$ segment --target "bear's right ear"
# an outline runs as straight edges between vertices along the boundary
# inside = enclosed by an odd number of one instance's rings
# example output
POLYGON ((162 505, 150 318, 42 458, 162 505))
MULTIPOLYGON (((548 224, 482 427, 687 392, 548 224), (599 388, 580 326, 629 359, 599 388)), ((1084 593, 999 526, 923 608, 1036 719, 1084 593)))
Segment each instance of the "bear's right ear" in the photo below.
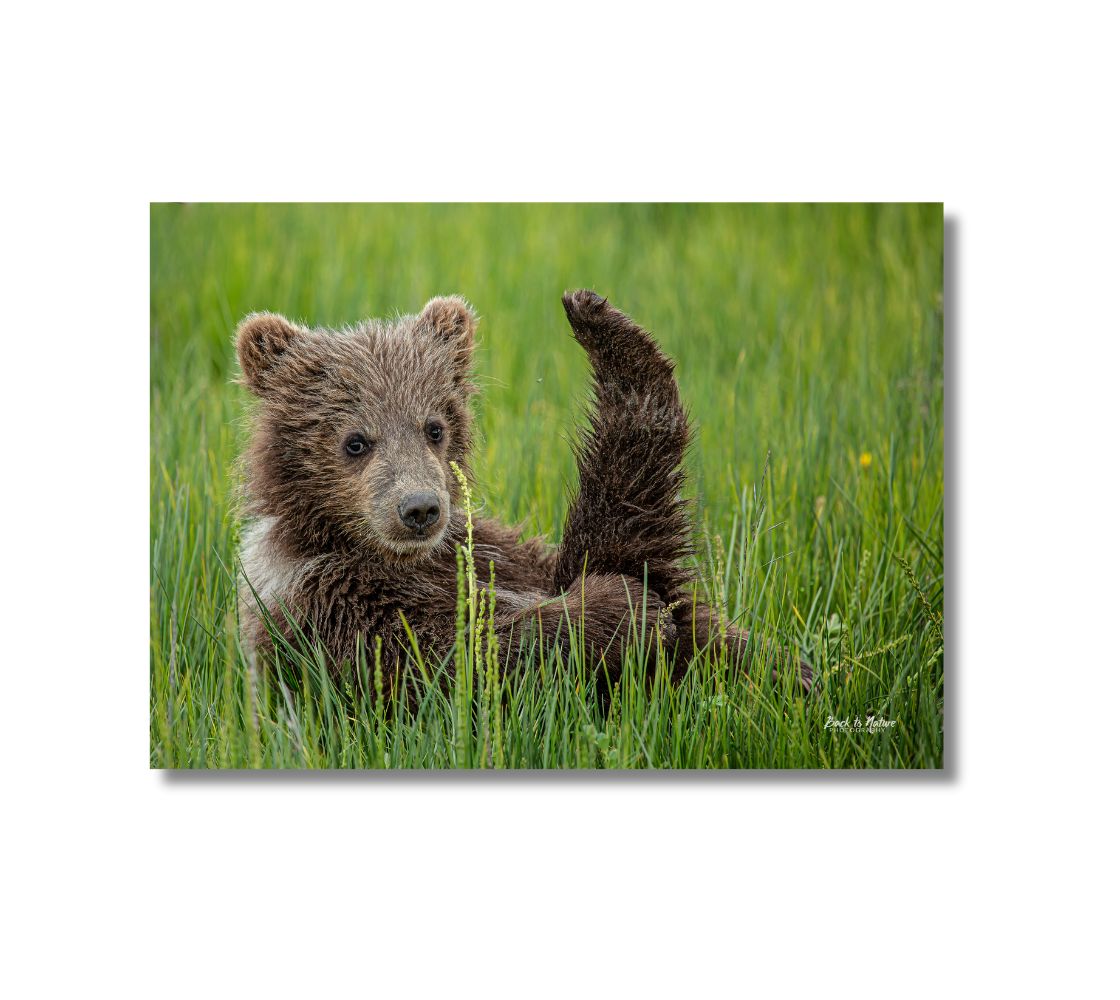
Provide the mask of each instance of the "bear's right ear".
POLYGON ((271 375, 290 348, 299 330, 283 316, 271 313, 255 313, 245 318, 239 326, 236 335, 236 347, 245 385, 255 394, 262 397, 267 394, 272 381, 271 375))

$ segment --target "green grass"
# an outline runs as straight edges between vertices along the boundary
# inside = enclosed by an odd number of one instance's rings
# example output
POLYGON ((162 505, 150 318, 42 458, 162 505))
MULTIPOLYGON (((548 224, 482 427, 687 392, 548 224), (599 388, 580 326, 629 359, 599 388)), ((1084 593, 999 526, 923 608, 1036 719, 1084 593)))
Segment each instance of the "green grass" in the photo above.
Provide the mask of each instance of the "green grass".
POLYGON ((151 765, 157 767, 758 767, 785 768, 940 767, 943 749, 943 608, 942 217, 941 206, 514 205, 252 206, 160 205, 151 211, 151 765), (286 685, 252 672, 238 647, 234 572, 238 529, 233 466, 246 430, 244 395, 236 385, 231 333, 245 312, 268 308, 314 324, 338 325, 371 315, 415 311, 434 293, 462 292, 482 315, 474 497, 487 512, 558 540, 574 468, 568 444, 586 397, 586 362, 567 329, 559 298, 564 289, 586 286, 600 291, 646 326, 674 358, 698 432, 687 462, 696 503, 702 589, 763 639, 801 648, 820 673, 819 696, 808 699, 728 672, 718 661, 703 662, 676 688, 630 669, 609 705, 595 698, 584 663, 560 663, 537 650, 503 678, 486 671, 485 641, 464 636, 459 660, 478 666, 450 686, 432 678, 415 713, 377 695, 374 669, 346 684, 332 683, 312 650, 286 685), (840 732, 825 722, 871 714, 895 722, 888 732, 840 732))

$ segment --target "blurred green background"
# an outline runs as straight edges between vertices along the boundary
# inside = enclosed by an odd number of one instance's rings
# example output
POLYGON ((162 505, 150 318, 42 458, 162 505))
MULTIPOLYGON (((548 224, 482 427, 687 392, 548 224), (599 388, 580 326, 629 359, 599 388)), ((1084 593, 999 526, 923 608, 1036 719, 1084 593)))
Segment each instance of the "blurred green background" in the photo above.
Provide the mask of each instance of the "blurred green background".
POLYGON ((699 427, 689 466, 709 517, 718 522, 739 481, 758 477, 768 451, 777 495, 790 507, 832 494, 832 479, 854 487, 861 452, 887 462, 892 446, 904 443, 902 489, 941 443, 941 207, 928 206, 671 205, 167 205, 152 208, 152 376, 155 459, 165 464, 196 461, 200 444, 224 464, 240 407, 231 339, 234 326, 247 312, 267 308, 314 325, 340 325, 366 317, 418 311, 432 294, 462 293, 481 315, 477 369, 481 386, 475 471, 491 511, 554 536, 559 530, 573 465, 567 442, 585 399, 585 361, 568 332, 559 299, 565 288, 593 287, 650 329, 678 363, 681 388, 699 427))
MULTIPOLYGON (((236 534, 231 471, 244 434, 245 397, 237 386, 232 330, 246 313, 267 308, 312 325, 338 326, 367 317, 418 311, 433 294, 461 293, 479 312, 476 481, 487 512, 557 540, 574 471, 569 443, 586 401, 586 359, 568 332, 559 296, 567 288, 592 287, 643 324, 677 362, 682 394, 698 425, 688 464, 697 505, 702 557, 727 541, 747 490, 754 510, 765 509, 766 602, 752 602, 752 618, 806 647, 830 628, 849 631, 849 643, 882 646, 903 634, 897 620, 919 585, 934 617, 941 615, 942 477, 942 207, 938 205, 403 205, 170 205, 151 207, 151 368, 153 679, 159 679, 174 648, 180 669, 223 670, 231 595, 216 568, 231 561, 236 534), (855 592, 862 564, 877 586, 878 611, 855 592), (859 620, 845 613, 859 597, 859 620)), ((904 655, 901 643, 878 658, 890 668, 883 685, 936 647, 904 655)))

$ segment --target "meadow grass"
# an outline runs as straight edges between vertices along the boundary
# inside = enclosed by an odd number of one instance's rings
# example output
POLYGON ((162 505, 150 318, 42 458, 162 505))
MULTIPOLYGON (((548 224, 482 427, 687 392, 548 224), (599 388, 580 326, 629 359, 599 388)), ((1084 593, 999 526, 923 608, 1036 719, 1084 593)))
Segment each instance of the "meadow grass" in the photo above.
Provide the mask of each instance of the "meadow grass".
POLYGON ((942 211, 940 206, 544 205, 154 205, 151 210, 151 766, 172 768, 721 767, 815 768, 940 767, 943 753, 943 416, 942 211), (697 557, 703 593, 764 642, 800 649, 818 672, 817 694, 798 698, 789 684, 738 675, 715 655, 704 658, 674 687, 660 662, 650 683, 633 657, 612 699, 598 698, 589 665, 532 647, 513 670, 499 671, 487 649, 486 580, 460 579, 465 624, 452 663, 425 663, 413 708, 388 697, 374 638, 365 652, 367 668, 335 682, 314 647, 303 651, 285 681, 247 660, 237 644, 235 460, 246 434, 246 398, 236 384, 232 332, 243 314, 265 308, 320 326, 417 310, 434 294, 462 292, 481 314, 473 501, 476 508, 557 541, 575 471, 568 442, 583 418, 588 366, 564 319, 559 294, 575 287, 594 287, 651 330, 672 358, 698 433, 686 461, 697 512, 697 557), (874 733, 828 727, 828 719, 865 720, 870 714, 894 725, 874 733))

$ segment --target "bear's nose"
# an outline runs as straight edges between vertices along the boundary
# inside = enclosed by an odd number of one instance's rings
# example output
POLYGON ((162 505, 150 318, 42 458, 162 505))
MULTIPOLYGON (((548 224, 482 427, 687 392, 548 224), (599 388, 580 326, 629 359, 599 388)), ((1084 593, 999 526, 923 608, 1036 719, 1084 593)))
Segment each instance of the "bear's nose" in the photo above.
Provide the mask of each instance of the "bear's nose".
POLYGON ((439 499, 434 491, 421 491, 406 495, 397 507, 400 518, 404 525, 414 531, 420 532, 439 519, 440 511, 439 499))

